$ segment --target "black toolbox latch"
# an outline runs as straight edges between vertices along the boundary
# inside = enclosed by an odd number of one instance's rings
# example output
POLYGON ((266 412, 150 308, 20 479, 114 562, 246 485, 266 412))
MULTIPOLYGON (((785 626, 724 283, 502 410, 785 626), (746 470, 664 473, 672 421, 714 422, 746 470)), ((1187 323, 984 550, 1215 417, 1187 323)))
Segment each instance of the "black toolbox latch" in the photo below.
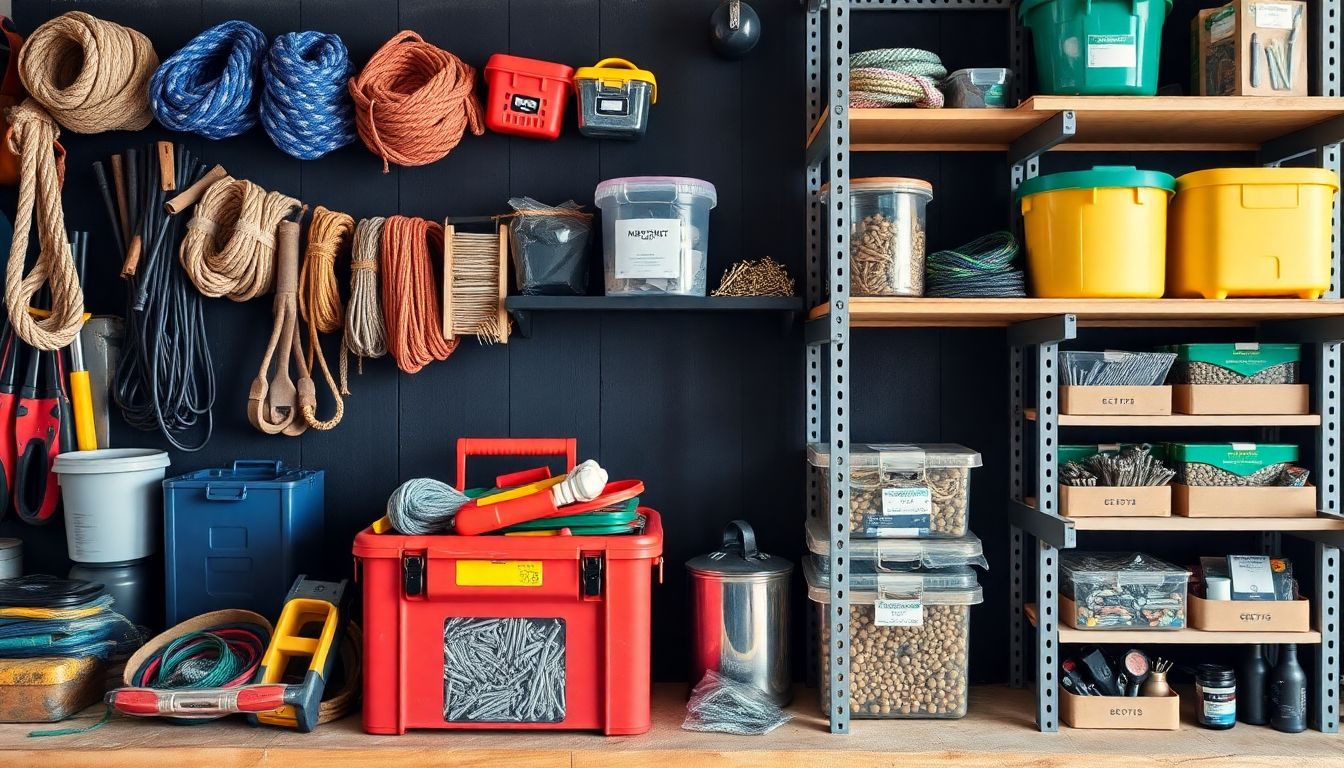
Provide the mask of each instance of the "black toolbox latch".
POLYGON ((600 597, 602 593, 603 565, 603 557, 594 555, 584 555, 581 562, 581 597, 592 598, 600 597))
POLYGON ((403 587, 405 596, 418 596, 425 593, 425 559, 423 555, 405 555, 402 560, 403 572, 403 587))

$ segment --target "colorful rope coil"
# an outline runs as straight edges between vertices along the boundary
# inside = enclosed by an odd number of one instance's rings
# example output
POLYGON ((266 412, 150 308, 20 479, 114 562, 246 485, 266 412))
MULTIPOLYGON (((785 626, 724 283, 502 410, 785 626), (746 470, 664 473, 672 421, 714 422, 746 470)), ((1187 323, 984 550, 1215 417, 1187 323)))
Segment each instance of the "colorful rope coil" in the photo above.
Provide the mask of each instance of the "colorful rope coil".
POLYGON ((247 21, 231 20, 212 27, 199 34, 161 64, 151 79, 149 88, 151 109, 159 122, 173 130, 193 132, 210 139, 223 139, 241 134, 252 128, 258 119, 260 68, 267 42, 264 33, 247 21))
POLYGON ((946 77, 947 71, 936 54, 924 50, 911 48, 892 48, 864 51, 854 54, 850 60, 850 107, 873 108, 908 105, 924 108, 942 108, 944 97, 937 84, 946 77))
POLYGON ((346 46, 338 35, 311 31, 281 34, 272 43, 262 69, 264 82, 260 116, 264 129, 281 150, 298 159, 317 159, 354 141, 356 137, 353 106, 347 83, 353 72, 346 46))

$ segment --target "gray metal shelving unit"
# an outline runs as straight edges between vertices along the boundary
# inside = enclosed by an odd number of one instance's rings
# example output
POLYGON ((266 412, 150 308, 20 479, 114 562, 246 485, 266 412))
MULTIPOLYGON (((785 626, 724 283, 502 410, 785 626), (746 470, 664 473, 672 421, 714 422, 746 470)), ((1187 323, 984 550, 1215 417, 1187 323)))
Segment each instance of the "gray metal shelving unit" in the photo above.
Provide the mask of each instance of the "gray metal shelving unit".
MULTIPOLYGON (((1028 82, 1026 41, 1010 0, 806 0, 807 154, 808 210, 806 297, 810 308, 824 304, 828 312, 806 324, 807 440, 829 445, 831 497, 822 499, 816 474, 809 478, 808 515, 829 518, 831 573, 828 662, 820 672, 830 683, 829 719, 832 733, 850 731, 847 653, 849 603, 847 595, 848 499, 843 493, 848 462, 850 337, 848 180, 850 147, 848 123, 849 16, 854 12, 885 10, 1007 10, 1010 57, 1019 98, 1028 82)), ((1064 314, 1019 322, 1009 327, 1012 461, 1008 510, 1011 536, 1010 679, 1015 686, 1025 685, 1034 671, 1037 704, 1036 721, 1041 731, 1058 731, 1058 652, 1057 593, 1059 551, 1076 545, 1074 523, 1058 514, 1055 449, 1059 433, 1055 363, 1060 343, 1078 337, 1079 317, 1064 314), (1024 616, 1028 582, 1027 557, 1032 547, 1035 555, 1034 590, 1039 625, 1033 633, 1024 616), (1025 418, 1026 399, 1034 394, 1039 411, 1033 428, 1025 418), (1034 494, 1036 507, 1025 503, 1034 494)), ((1340 422, 1340 341, 1344 339, 1344 316, 1261 322, 1256 332, 1265 340, 1290 340, 1310 345, 1314 359, 1313 402, 1322 419, 1314 434, 1320 515, 1344 517, 1339 494, 1340 422)), ((1337 732, 1339 727, 1339 604, 1340 552, 1344 534, 1336 531, 1292 532, 1314 543, 1315 623, 1323 638, 1313 661, 1313 724, 1322 731, 1337 732)), ((1334 119, 1263 143, 1258 159, 1266 165, 1307 162, 1340 171, 1340 142, 1344 137, 1344 120, 1334 119)), ((1066 109, 1015 139, 1007 149, 1010 190, 1040 173, 1040 157, 1076 134, 1078 116, 1066 109)), ((1313 5, 1313 69, 1320 96, 1341 95, 1340 12, 1344 0, 1324 0, 1313 5)), ((1341 297, 1341 207, 1337 196, 1334 220, 1332 299, 1341 297)), ((1264 550, 1276 549, 1279 533, 1261 533, 1264 550)))

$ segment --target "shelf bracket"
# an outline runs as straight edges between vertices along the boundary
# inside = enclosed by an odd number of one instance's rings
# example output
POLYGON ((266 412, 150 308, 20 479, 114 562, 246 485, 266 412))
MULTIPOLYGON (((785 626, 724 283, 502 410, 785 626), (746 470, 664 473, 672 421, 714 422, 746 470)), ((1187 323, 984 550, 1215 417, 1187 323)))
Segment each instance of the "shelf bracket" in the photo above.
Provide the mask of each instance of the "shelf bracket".
POLYGON ((1257 159, 1260 165, 1275 165, 1320 151, 1324 148, 1344 142, 1344 116, 1338 116, 1286 135, 1266 142, 1260 148, 1257 159))
POLYGON ((839 339, 841 335, 838 328, 833 335, 828 315, 807 321, 804 326, 805 343, 809 346, 816 346, 829 344, 839 339))
POLYGON ((532 312, 524 310, 517 310, 509 309, 509 313, 513 319, 514 323, 514 332, 522 338, 530 338, 532 333, 532 312))
POLYGON ((1038 539, 1057 549, 1073 549, 1076 545, 1076 531, 1073 521, 1053 513, 1046 513, 1019 500, 1010 500, 1008 514, 1010 524, 1033 535, 1038 539))
POLYGON ((1008 340, 1011 347, 1045 344, 1056 344, 1063 341, 1075 339, 1077 335, 1077 316, 1073 314, 1064 314, 1023 321, 1015 323, 1008 328, 1008 340))
POLYGON ((1073 110, 1065 110, 1054 115, 1013 142, 1008 150, 1008 161, 1010 166, 1022 165, 1072 138, 1076 132, 1076 116, 1073 110))

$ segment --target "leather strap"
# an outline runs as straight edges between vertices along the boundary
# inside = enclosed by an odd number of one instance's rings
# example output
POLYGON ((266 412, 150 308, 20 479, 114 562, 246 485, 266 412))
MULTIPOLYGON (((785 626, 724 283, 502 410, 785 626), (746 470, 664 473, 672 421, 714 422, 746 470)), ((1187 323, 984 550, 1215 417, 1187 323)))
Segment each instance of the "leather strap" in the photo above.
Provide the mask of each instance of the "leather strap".
POLYGON ((301 435, 308 427, 301 414, 303 406, 315 404, 315 390, 303 356, 299 332, 297 297, 299 258, 299 223, 286 220, 277 226, 277 268, 275 281, 274 322, 270 338, 257 375, 252 382, 249 394, 248 417, 254 427, 267 434, 301 435), (299 385, 295 386, 290 370, 291 362, 298 375, 299 385), (268 379, 273 360, 275 369, 268 379))

